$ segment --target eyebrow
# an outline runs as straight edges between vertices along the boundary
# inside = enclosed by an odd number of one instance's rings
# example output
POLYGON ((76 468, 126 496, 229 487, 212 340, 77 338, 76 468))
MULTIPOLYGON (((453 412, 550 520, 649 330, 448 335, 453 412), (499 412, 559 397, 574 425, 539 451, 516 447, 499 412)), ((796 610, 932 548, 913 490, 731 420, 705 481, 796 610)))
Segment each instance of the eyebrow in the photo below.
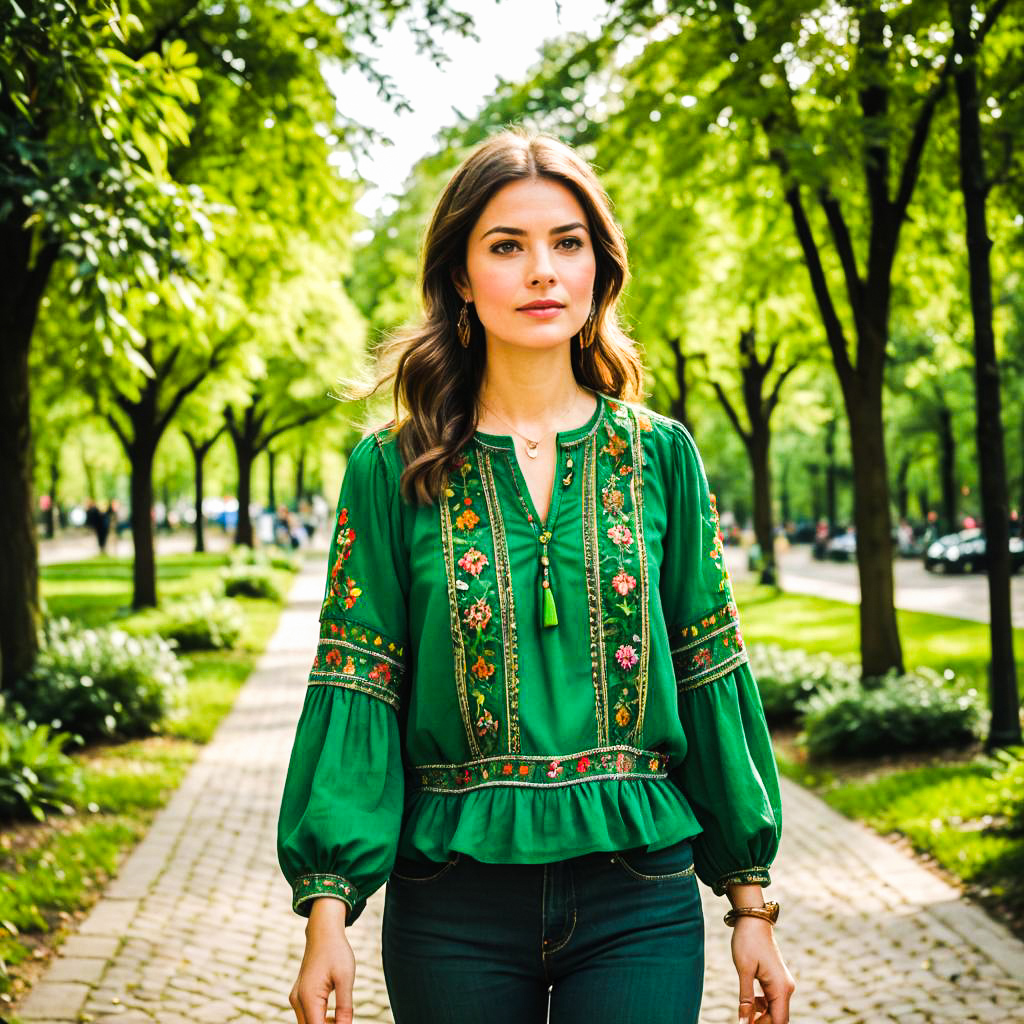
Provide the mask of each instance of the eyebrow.
MULTIPOLYGON (((481 236, 482 238, 494 233, 503 233, 520 236, 528 234, 525 230, 519 228, 503 226, 497 226, 488 230, 481 236)), ((549 232, 550 235, 555 235, 579 229, 589 232, 585 225, 580 222, 574 222, 569 224, 553 228, 549 232)))

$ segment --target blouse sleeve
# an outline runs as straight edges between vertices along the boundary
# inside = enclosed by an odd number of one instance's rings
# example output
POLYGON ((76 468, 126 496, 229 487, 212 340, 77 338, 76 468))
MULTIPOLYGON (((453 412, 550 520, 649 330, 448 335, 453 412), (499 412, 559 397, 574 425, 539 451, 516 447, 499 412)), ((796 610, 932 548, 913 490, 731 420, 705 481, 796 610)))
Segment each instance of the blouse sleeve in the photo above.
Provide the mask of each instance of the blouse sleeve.
POLYGON ((759 694, 749 666, 724 557, 715 497, 709 490, 703 464, 691 435, 681 425, 675 428, 673 480, 670 484, 669 519, 660 591, 670 638, 680 717, 687 739, 687 754, 669 776, 687 796, 704 831, 694 841, 696 874, 720 896, 728 884, 770 884, 769 868, 777 852, 781 829, 781 809, 777 769, 759 694))
POLYGON ((347 903, 349 924, 360 914, 368 897, 388 878, 395 858, 404 796, 403 768, 397 714, 404 687, 408 561, 403 552, 396 481, 392 481, 375 436, 360 440, 349 458, 339 498, 320 619, 320 637, 294 739, 279 812, 277 843, 279 864, 293 891, 293 910, 307 917, 316 898, 332 896, 347 903))

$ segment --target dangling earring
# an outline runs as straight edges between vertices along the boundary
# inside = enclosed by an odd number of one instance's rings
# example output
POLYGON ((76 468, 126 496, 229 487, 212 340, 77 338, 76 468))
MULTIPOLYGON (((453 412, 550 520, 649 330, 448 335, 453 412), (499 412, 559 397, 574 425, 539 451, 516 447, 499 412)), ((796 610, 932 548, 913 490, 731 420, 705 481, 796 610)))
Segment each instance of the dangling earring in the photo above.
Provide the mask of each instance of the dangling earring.
POLYGON ((461 345, 465 348, 469 347, 471 340, 471 331, 468 313, 468 302, 464 301, 457 320, 457 335, 461 345))
POLYGON ((579 335, 581 348, 586 348, 592 345, 597 336, 597 320, 595 303, 592 300, 591 310, 589 315, 582 328, 579 335))

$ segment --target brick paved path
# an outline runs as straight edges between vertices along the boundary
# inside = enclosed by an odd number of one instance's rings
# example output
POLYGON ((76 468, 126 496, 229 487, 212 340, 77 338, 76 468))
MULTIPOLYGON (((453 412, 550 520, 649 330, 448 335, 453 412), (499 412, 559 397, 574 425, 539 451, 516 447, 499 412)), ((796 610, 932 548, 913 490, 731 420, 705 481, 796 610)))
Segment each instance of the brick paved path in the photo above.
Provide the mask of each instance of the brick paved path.
MULTIPOLYGON (((322 584, 322 564, 301 573, 268 651, 215 736, 104 895, 18 1011, 25 1021, 93 1021, 97 1024, 221 1024, 295 1021, 286 999, 302 955, 304 921, 290 911, 288 888, 276 864, 274 836, 280 791, 315 639, 322 584)), ((957 896, 957 892, 878 837, 839 816, 810 794, 788 783, 784 786, 785 835, 771 892, 785 907, 777 935, 799 986, 792 1020, 850 1024, 1024 1022, 1024 945, 957 896)), ((356 1022, 391 1022, 379 958, 380 891, 349 934, 357 957, 356 1022)), ((735 978, 728 952, 728 931, 720 921, 725 903, 707 895, 708 968, 702 1024, 735 1022, 735 978)))

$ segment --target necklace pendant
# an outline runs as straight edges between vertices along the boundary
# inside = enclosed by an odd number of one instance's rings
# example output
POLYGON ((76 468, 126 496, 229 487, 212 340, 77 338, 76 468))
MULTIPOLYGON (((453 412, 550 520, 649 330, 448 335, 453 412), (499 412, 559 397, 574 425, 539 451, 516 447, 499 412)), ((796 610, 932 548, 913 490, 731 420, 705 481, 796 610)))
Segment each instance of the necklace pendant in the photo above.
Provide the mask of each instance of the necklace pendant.
POLYGON ((527 442, 527 454, 529 458, 536 459, 538 455, 537 449, 540 442, 527 442))

